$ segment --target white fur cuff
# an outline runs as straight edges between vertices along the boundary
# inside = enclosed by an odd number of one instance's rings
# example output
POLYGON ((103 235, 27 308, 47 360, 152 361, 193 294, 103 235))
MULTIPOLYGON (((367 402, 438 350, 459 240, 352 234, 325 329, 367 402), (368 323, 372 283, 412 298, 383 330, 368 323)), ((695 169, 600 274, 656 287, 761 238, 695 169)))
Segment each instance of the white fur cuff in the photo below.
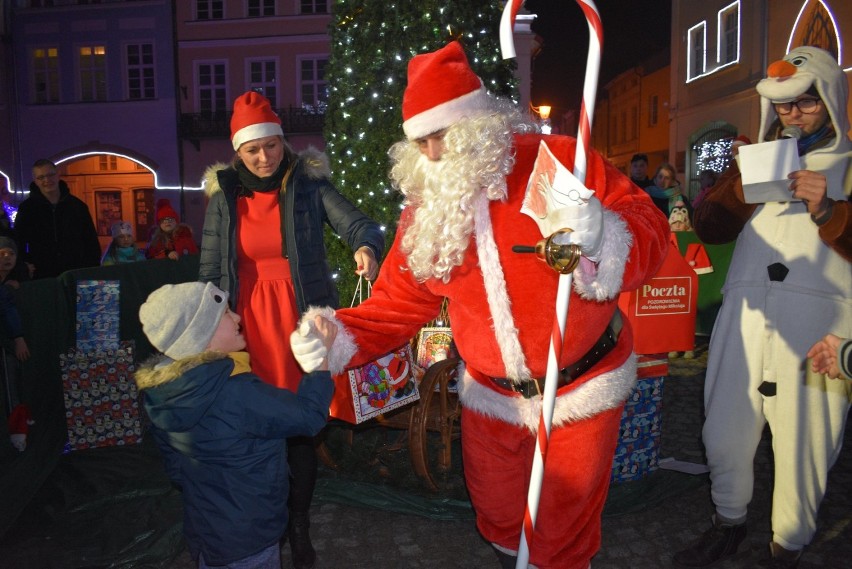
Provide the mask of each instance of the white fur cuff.
POLYGON ((633 241, 633 237, 626 223, 619 215, 611 211, 604 209, 603 214, 603 239, 600 256, 601 260, 597 265, 596 271, 590 269, 588 264, 581 263, 574 273, 573 285, 576 292, 583 298, 588 300, 603 301, 617 298, 621 291, 626 263, 629 257, 633 241))
POLYGON ((310 307, 303 315, 299 322, 299 327, 305 322, 313 321, 316 316, 320 316, 328 320, 337 326, 337 335, 328 354, 329 371, 333 376, 343 372, 347 364, 357 352, 357 346, 352 335, 336 317, 335 309, 327 307, 310 307))

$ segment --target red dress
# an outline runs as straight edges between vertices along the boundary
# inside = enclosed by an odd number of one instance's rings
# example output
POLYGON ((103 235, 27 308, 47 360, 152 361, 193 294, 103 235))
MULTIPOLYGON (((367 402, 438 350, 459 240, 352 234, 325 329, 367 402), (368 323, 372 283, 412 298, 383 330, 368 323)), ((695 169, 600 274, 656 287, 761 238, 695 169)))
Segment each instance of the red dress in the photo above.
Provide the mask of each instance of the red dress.
POLYGON ((251 359, 252 371, 269 384, 296 392, 302 373, 291 352, 289 338, 298 321, 298 312, 289 263, 282 255, 278 193, 273 191, 265 193, 255 192, 252 197, 237 200, 237 242, 239 293, 235 310, 242 317, 241 325, 251 359))

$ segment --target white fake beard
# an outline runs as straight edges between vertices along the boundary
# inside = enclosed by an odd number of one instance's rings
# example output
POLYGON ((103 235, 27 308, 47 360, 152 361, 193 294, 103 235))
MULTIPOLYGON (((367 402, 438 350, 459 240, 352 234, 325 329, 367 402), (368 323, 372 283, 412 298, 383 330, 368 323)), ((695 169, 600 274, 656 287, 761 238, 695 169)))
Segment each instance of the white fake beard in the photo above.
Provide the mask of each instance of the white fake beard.
POLYGON ((440 160, 433 162, 421 154, 416 161, 415 170, 409 181, 414 189, 408 194, 409 202, 417 204, 412 225, 407 229, 402 241, 402 248, 407 255, 408 265, 419 282, 432 278, 440 279, 447 283, 454 267, 461 265, 474 229, 474 204, 477 197, 485 197, 480 188, 478 176, 470 174, 481 170, 475 158, 446 155, 440 160))

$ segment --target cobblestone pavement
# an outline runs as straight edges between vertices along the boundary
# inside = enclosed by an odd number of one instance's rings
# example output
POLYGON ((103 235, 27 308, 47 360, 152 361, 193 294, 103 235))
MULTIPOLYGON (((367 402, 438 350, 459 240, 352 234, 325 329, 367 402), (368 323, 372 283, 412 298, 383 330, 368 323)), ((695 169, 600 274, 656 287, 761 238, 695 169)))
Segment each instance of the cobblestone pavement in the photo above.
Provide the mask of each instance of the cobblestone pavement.
MULTIPOLYGON (((453 447, 453 467, 441 477, 442 491, 430 493, 412 472, 405 446, 394 443, 400 432, 370 423, 354 434, 354 445, 345 437, 352 434, 351 429, 329 428, 327 442, 341 468, 337 471, 322 467, 311 515, 313 540, 318 556, 316 569, 498 568, 495 554, 478 534, 465 491, 458 449, 453 447), (347 447, 331 434, 344 435, 347 447)), ((157 454, 120 454, 128 464, 139 464, 141 473, 135 478, 121 468, 117 481, 112 463, 96 453, 77 455, 45 489, 46 496, 21 519, 19 533, 0 542, 0 569, 191 569, 195 567, 181 541, 181 507, 178 493, 170 489, 157 454), (118 507, 109 509, 109 503, 123 504, 125 493, 146 496, 131 514, 118 507)), ((712 513, 708 475, 691 475, 659 470, 638 481, 612 486, 603 517, 602 547, 592 563, 593 569, 651 569, 672 567, 671 557, 709 527, 712 513)), ((704 463, 701 429, 703 420, 703 387, 707 353, 706 339, 699 339, 695 359, 673 359, 663 385, 660 456, 695 463, 704 463)), ((852 451, 845 448, 830 474, 827 494, 819 513, 817 536, 802 557, 799 569, 852 568, 852 451)), ((771 534, 769 517, 772 483, 771 439, 767 431, 756 453, 754 498, 749 511, 748 534, 738 554, 714 567, 718 569, 752 569, 766 553, 771 534)), ((284 569, 292 567, 288 545, 282 551, 284 569)), ((847 428, 845 443, 852 436, 847 428)))
MULTIPOLYGON (((377 568, 498 567, 494 553, 477 532, 472 519, 446 521, 317 499, 312 511, 312 534, 318 557, 316 569, 377 568)), ((671 557, 709 527, 712 511, 707 474, 687 481, 681 489, 667 492, 665 497, 616 516, 604 515, 602 548, 592 563, 593 569, 652 569, 672 566, 671 557)), ((707 340, 699 342, 694 360, 674 359, 663 389, 661 456, 692 462, 704 462, 701 435, 703 416, 703 384, 707 340)), ((814 541, 806 550, 799 565, 800 569, 852 567, 852 453, 846 448, 830 474, 827 494, 819 514, 819 529, 814 541)), ((756 455, 754 496, 749 515, 748 534, 737 555, 715 566, 719 569, 742 569, 756 567, 764 555, 771 537, 769 517, 772 483, 771 440, 767 431, 756 455)), ((189 569, 194 566, 184 552, 173 566, 177 569, 189 569)), ((284 568, 291 567, 288 546, 283 548, 284 568)), ((844 442, 850 443, 849 429, 844 442)))

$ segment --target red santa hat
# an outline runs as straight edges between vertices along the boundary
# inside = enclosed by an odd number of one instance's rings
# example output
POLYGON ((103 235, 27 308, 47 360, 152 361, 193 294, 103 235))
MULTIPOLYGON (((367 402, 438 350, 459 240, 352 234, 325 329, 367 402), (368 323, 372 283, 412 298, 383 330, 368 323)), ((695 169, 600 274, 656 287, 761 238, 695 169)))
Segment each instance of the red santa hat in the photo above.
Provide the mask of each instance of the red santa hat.
POLYGON ((248 91, 237 98, 234 103, 232 116, 230 125, 231 129, 231 139, 235 152, 244 143, 248 141, 275 135, 283 136, 283 131, 281 125, 281 120, 271 107, 269 100, 262 95, 254 91, 248 91))
POLYGON ((714 272, 714 269, 708 254, 703 244, 697 243, 691 243, 687 245, 687 249, 684 255, 684 258, 697 274, 706 274, 714 272))
POLYGON ((447 128, 462 118, 471 116, 483 111, 487 106, 487 94, 482 82, 469 66, 468 61, 459 42, 455 41, 434 52, 414 56, 408 64, 408 82, 402 101, 403 129, 408 140, 415 140, 447 128))
POLYGON ((158 200, 156 208, 156 217, 158 225, 164 218, 172 218, 177 221, 179 217, 177 213, 171 205, 170 200, 166 198, 158 200))

